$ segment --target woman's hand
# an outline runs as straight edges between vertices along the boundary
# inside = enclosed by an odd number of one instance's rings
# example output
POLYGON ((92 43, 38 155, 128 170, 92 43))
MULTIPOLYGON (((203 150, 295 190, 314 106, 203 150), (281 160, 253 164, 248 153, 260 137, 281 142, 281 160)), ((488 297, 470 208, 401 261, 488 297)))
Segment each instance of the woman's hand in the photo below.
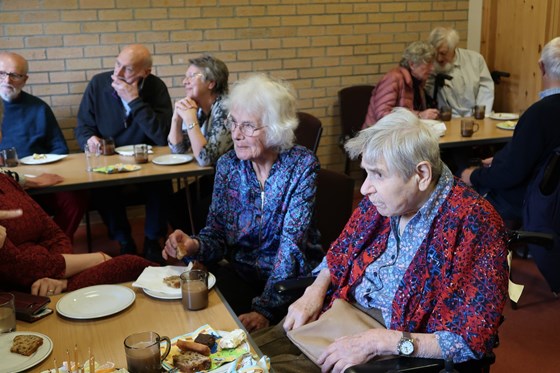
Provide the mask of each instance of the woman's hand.
MULTIPOLYGON (((337 339, 329 345, 316 362, 321 366, 322 372, 342 372, 347 368, 354 365, 365 363, 377 355, 377 345, 379 340, 383 339, 379 331, 387 331, 382 329, 372 329, 355 335, 342 337, 337 339)), ((395 346, 398 344, 395 341, 395 346)))
MULTIPOLYGON (((9 219, 15 218, 21 216, 23 212, 20 208, 15 210, 0 210, 0 220, 9 219)), ((6 229, 4 226, 0 225, 0 249, 4 247, 5 241, 7 237, 7 234, 6 229)))
POLYGON ((311 286, 306 289, 304 295, 289 306, 288 311, 283 327, 286 332, 304 325, 317 319, 321 311, 324 299, 324 294, 311 286))
POLYGON ((432 109, 427 109, 418 113, 418 117, 422 119, 431 119, 433 120, 438 119, 439 115, 439 113, 438 109, 432 109))
POLYGON ((483 159, 482 162, 483 167, 491 167, 493 161, 493 157, 488 157, 490 158, 483 159))
POLYGON ((185 123, 191 123, 197 121, 197 116, 198 104, 191 98, 187 97, 180 100, 176 101, 174 109, 174 116, 180 116, 185 123))
POLYGON ((176 230, 170 234, 165 244, 164 250, 162 251, 162 255, 165 260, 167 260, 170 258, 177 258, 177 249, 180 244, 186 252, 186 256, 192 256, 196 254, 199 249, 199 245, 198 241, 191 238, 191 237, 180 230, 176 230))
POLYGON ((461 176, 461 180, 466 184, 470 186, 472 186, 471 178, 472 172, 478 168, 476 167, 469 167, 462 171, 461 176))
POLYGON ((261 314, 253 311, 253 312, 243 314, 239 315, 239 319, 249 333, 269 326, 270 324, 269 320, 261 314))
POLYGON ((54 295, 59 294, 66 290, 67 286, 67 280, 63 279, 41 278, 33 283, 31 289, 31 294, 35 295, 46 296, 50 296, 54 295))
POLYGON ((27 177, 25 181, 24 188, 38 188, 50 186, 61 183, 64 179, 61 175, 47 173, 43 173, 33 178, 27 177))

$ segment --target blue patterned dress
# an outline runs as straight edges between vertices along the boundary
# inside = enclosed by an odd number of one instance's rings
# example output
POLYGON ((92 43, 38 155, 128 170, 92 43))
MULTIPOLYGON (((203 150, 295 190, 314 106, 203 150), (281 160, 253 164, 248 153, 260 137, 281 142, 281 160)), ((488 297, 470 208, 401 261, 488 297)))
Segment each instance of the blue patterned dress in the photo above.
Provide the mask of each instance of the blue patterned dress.
POLYGON ((277 281, 308 275, 317 263, 311 259, 320 256, 320 248, 314 228, 310 228, 315 204, 316 182, 319 163, 314 154, 306 148, 297 145, 279 154, 262 189, 250 161, 239 160, 233 150, 221 157, 217 164, 213 196, 206 227, 196 237, 201 243, 196 259, 207 263, 226 258, 234 267, 237 273, 246 280, 263 283, 264 289, 261 295, 253 299, 251 308, 271 320, 275 319, 273 310, 286 308, 292 299, 284 296, 279 296, 272 288, 277 281))

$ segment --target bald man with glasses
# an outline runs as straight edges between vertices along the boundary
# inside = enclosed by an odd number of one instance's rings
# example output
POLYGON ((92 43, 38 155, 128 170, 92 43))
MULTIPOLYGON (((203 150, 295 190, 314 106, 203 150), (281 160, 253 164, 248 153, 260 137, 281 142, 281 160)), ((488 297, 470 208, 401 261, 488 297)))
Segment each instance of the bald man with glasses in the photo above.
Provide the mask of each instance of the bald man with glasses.
MULTIPOLYGON (((69 154, 68 146, 54 114, 50 107, 43 100, 22 90, 27 83, 29 67, 28 62, 22 55, 10 52, 0 52, 0 94, 4 107, 4 118, 1 123, 2 135, 0 150, 15 147, 20 158, 35 154, 69 154)), ((33 197, 71 239, 80 223, 86 207, 87 199, 83 192, 57 192, 33 197)))

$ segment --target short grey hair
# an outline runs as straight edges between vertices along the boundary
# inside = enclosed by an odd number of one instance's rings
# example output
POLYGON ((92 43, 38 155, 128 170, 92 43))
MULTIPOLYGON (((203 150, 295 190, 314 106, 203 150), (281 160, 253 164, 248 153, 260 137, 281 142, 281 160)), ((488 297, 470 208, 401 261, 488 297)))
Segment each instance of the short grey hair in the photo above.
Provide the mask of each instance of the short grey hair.
POLYGON ((443 166, 440 156, 438 137, 430 127, 420 121, 414 113, 404 108, 395 108, 392 112, 381 119, 373 126, 359 132, 357 136, 351 139, 344 146, 350 157, 354 159, 361 155, 364 160, 368 163, 374 164, 384 159, 390 174, 396 173, 405 180, 410 179, 416 171, 416 166, 421 162, 427 162, 431 165, 433 179, 437 180, 441 174, 443 166))
POLYGON ((266 139, 265 146, 269 148, 276 148, 279 152, 292 148, 295 138, 294 131, 298 124, 296 112, 296 101, 293 88, 286 82, 261 73, 257 73, 235 83, 229 95, 224 101, 224 105, 229 112, 240 111, 260 119, 260 125, 265 126, 266 139))
POLYGON ((203 78, 206 81, 215 81, 215 86, 211 91, 218 95, 228 94, 228 85, 229 71, 225 63, 219 59, 207 54, 200 57, 189 60, 189 65, 193 65, 202 70, 203 78))
POLYGON ((434 47, 430 44, 426 42, 422 41, 417 41, 412 43, 407 47, 403 53, 402 58, 400 62, 400 66, 405 67, 409 67, 411 63, 417 64, 430 63, 434 60, 436 55, 434 47))
POLYGON ((428 42, 436 48, 438 48, 445 43, 449 49, 455 50, 459 44, 460 38, 458 33, 455 29, 446 27, 435 27, 430 33, 428 38, 428 42))
POLYGON ((560 37, 556 37, 547 43, 544 47, 542 51, 540 60, 543 64, 547 75, 556 80, 560 80, 560 37))

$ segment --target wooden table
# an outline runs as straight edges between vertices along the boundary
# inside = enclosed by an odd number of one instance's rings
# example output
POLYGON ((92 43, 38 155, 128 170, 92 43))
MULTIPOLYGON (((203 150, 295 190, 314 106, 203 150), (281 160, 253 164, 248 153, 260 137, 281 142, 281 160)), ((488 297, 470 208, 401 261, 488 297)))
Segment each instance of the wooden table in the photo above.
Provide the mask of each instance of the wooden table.
MULTIPOLYGON (((170 153, 169 147, 153 147, 154 154, 149 155, 150 162, 141 165, 141 169, 137 171, 108 174, 86 171, 86 161, 84 153, 78 153, 70 154, 65 158, 57 162, 40 165, 20 165, 12 170, 25 175, 37 175, 43 173, 51 173, 60 175, 64 177, 64 181, 60 184, 48 187, 29 190, 30 194, 39 194, 57 191, 87 189, 110 186, 123 185, 142 182, 156 181, 209 174, 214 172, 213 167, 200 167, 195 160, 186 164, 174 165, 156 165, 150 161, 155 157, 170 153)), ((100 156, 100 167, 121 163, 134 163, 134 157, 115 155, 109 156, 100 156)))
POLYGON ((513 134, 513 130, 504 130, 496 127, 496 125, 502 121, 493 120, 487 117, 481 120, 475 120, 475 122, 479 124, 479 130, 474 133, 472 137, 461 137, 461 120, 466 118, 454 118, 450 121, 444 122, 447 128, 445 135, 441 137, 439 142, 442 149, 466 146, 490 144, 505 143, 509 141, 513 134))
MULTIPOLYGON (((144 331, 155 331, 161 336, 167 336, 171 338, 191 332, 204 324, 208 324, 215 330, 222 330, 229 331, 243 327, 225 300, 216 288, 212 289, 209 294, 209 305, 206 309, 198 311, 185 311, 180 300, 162 300, 151 298, 140 289, 133 288, 136 293, 136 299, 130 307, 117 314, 93 320, 79 320, 69 319, 56 314, 56 303, 64 294, 52 296, 50 306, 55 312, 48 316, 34 323, 28 323, 17 320, 17 332, 30 331, 45 334, 53 340, 53 350, 50 356, 37 366, 33 367, 30 371, 37 372, 53 368, 53 358, 60 364, 66 359, 66 350, 70 350, 70 357, 74 359, 73 351, 76 343, 80 352, 79 360, 82 362, 88 359, 88 348, 91 348, 97 362, 102 363, 108 361, 114 362, 117 367, 126 367, 126 358, 124 348, 124 339, 131 334, 144 331)), ((249 342, 254 352, 260 356, 262 355, 250 337, 249 342)), ((131 288, 131 284, 127 283, 123 285, 131 288)))

